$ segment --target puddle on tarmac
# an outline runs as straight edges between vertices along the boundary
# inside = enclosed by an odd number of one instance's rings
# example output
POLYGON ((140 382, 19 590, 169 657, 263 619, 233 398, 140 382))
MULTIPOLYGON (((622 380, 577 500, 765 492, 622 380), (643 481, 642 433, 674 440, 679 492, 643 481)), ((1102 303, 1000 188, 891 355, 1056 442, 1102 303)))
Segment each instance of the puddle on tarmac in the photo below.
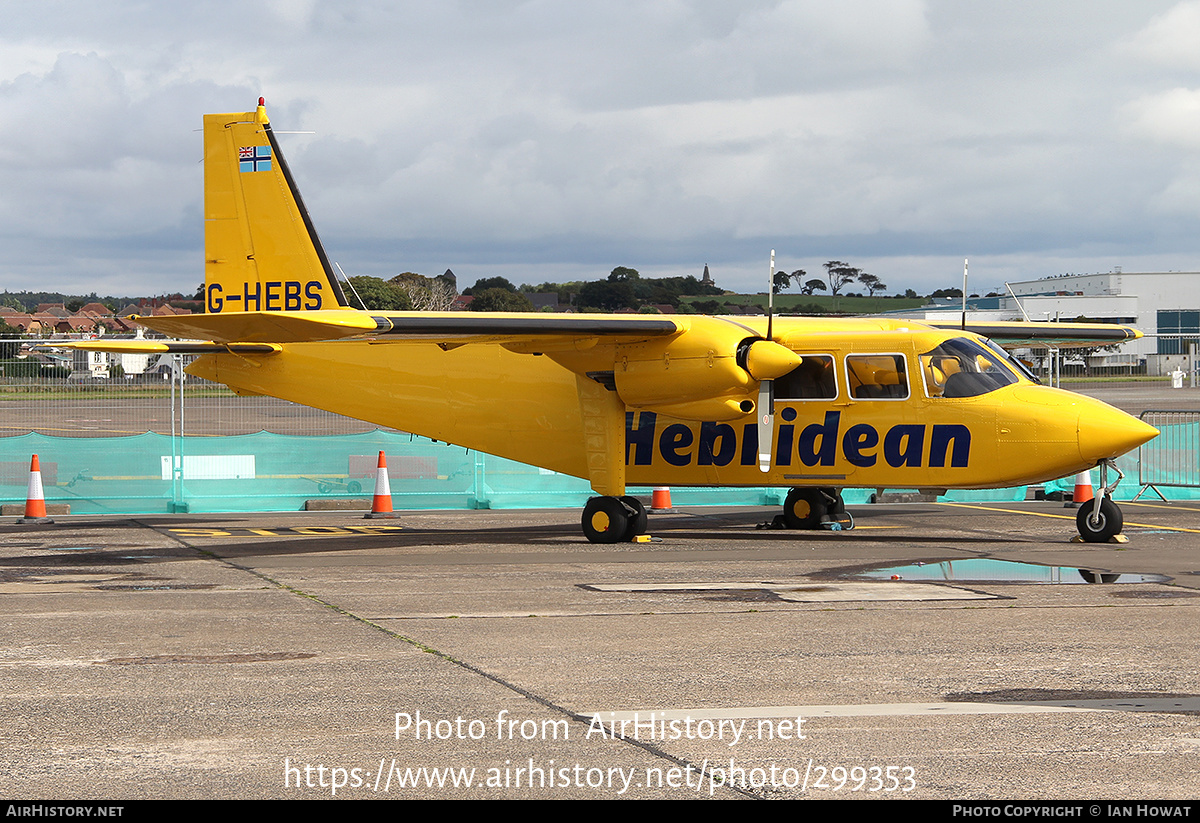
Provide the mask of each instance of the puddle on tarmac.
POLYGON ((1168 576, 1153 574, 1119 574, 1068 567, 1059 567, 1028 563, 981 558, 969 558, 933 563, 921 563, 870 570, 854 575, 861 578, 881 580, 976 582, 1038 584, 1137 583, 1161 583, 1170 581, 1168 576))

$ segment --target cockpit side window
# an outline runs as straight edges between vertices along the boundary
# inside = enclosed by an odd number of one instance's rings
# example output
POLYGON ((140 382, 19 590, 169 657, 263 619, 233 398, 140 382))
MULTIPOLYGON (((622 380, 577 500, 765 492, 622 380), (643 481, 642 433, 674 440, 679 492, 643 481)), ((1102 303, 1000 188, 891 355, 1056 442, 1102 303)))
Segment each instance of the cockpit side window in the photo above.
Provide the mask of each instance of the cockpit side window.
POLYGON ((799 366, 774 382, 775 398, 781 400, 833 399, 837 397, 837 389, 834 364, 834 358, 830 355, 820 355, 804 354, 799 366))
POLYGON ((855 355, 846 356, 846 364, 848 383, 851 396, 856 399, 906 399, 909 395, 904 356, 900 354, 883 354, 855 355))
POLYGON ((919 358, 927 395, 932 398, 959 398, 979 396, 1019 381, 1017 377, 996 353, 967 338, 957 338, 945 342, 919 358))

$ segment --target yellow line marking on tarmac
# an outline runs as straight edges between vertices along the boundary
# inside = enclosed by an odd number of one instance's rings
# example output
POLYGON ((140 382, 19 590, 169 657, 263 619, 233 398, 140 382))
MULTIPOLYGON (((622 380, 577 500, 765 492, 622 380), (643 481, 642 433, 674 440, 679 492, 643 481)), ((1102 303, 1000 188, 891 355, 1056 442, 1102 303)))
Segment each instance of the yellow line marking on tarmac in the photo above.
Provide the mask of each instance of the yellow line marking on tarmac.
MULTIPOLYGON (((1064 515, 1041 512, 1033 512, 963 503, 942 502, 937 505, 960 507, 973 509, 1018 514, 1023 515, 1075 520, 1076 515, 1064 515)), ((1130 522, 1126 521, 1124 525, 1151 529, 1200 534, 1200 529, 1195 529, 1157 524, 1150 524, 1130 522)))
POLYGON ((938 505, 999 512, 1064 519, 1075 520, 1075 515, 1064 515, 1041 512, 1032 512, 973 504, 948 502, 940 502, 938 505))
POLYGON ((1146 503, 1138 501, 1132 501, 1121 504, 1123 505, 1176 510, 1179 511, 1200 511, 1200 508, 1175 504, 1168 504, 1160 503, 1158 504, 1146 503))
POLYGON ((372 535, 387 534, 404 529, 400 525, 370 524, 368 525, 349 525, 342 527, 289 527, 255 528, 236 526, 223 528, 197 527, 185 527, 169 528, 168 531, 179 537, 199 538, 204 537, 212 538, 253 534, 264 536, 284 536, 288 534, 313 535, 327 537, 368 534, 372 535))

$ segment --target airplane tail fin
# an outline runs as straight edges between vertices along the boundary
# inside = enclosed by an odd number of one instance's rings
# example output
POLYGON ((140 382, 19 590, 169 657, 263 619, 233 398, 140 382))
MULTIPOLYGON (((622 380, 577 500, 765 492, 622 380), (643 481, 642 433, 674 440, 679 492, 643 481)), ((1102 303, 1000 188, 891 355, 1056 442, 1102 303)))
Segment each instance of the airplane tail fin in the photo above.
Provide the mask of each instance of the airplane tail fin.
POLYGON ((205 115, 204 122, 205 234, 205 287, 207 312, 286 311, 350 308, 329 262, 275 138, 261 97, 254 112, 205 115))

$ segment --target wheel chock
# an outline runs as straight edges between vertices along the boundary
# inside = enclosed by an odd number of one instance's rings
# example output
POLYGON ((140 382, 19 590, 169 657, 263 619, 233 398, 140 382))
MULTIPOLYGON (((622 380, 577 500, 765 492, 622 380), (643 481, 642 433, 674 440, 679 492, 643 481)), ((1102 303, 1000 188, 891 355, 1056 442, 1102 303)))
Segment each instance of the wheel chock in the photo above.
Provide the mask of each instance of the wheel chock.
MULTIPOLYGON (((1118 534, 1113 536, 1106 542, 1110 544, 1125 544, 1129 542, 1129 538, 1123 534, 1118 534)), ((1077 534, 1070 538, 1069 542, 1074 543, 1087 543, 1082 536, 1077 534)))

